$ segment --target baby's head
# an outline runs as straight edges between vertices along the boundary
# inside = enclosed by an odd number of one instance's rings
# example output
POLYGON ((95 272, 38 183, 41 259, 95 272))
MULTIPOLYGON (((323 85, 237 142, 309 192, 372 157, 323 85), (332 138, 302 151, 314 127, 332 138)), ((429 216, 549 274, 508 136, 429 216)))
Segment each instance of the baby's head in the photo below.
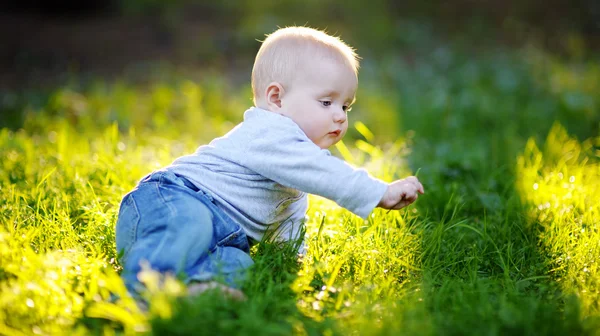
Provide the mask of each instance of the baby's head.
POLYGON ((357 75, 359 64, 355 51, 338 38, 317 30, 305 27, 289 27, 280 29, 269 35, 262 45, 256 57, 252 74, 252 86, 255 106, 289 117, 299 126, 310 139, 321 148, 328 148, 339 141, 344 135, 348 126, 346 114, 354 101, 358 83, 357 75))

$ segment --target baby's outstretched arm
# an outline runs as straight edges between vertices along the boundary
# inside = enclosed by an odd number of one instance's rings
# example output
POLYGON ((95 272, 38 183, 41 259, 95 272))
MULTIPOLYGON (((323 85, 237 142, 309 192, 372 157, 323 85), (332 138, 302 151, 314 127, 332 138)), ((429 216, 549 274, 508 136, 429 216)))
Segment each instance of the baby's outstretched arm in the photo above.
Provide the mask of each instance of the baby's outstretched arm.
POLYGON ((365 169, 355 168, 344 161, 332 156, 330 152, 321 149, 307 138, 297 126, 290 121, 294 127, 287 129, 283 127, 273 128, 258 134, 239 148, 240 154, 236 156, 236 160, 246 167, 261 175, 282 185, 302 191, 306 193, 318 195, 334 201, 341 206, 363 218, 367 218, 370 213, 378 204, 389 187, 388 183, 372 177, 365 169))
POLYGON ((389 184, 387 189, 378 205, 377 206, 385 209, 398 210, 411 204, 417 199, 419 194, 423 194, 424 190, 423 186, 415 176, 411 176, 404 179, 398 180, 389 184))

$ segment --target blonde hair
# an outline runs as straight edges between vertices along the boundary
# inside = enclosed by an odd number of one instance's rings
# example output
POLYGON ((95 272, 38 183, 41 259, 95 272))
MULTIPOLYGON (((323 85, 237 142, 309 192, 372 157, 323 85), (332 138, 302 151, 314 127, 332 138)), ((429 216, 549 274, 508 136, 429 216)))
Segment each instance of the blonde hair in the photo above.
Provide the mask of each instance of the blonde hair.
POLYGON ((357 74, 359 66, 359 58, 354 49, 337 37, 330 35, 323 31, 307 27, 288 27, 279 29, 266 37, 256 56, 252 72, 252 86, 254 105, 272 81, 289 84, 302 66, 319 56, 332 59, 345 64, 357 74))

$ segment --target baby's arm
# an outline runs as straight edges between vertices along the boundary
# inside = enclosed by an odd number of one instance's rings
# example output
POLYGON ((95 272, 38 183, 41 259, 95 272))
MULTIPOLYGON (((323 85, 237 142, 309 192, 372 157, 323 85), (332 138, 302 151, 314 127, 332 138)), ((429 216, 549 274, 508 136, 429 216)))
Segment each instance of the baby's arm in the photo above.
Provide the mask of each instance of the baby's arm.
POLYGON ((309 193, 319 195, 332 200, 341 206, 364 218, 377 206, 389 208, 398 208, 405 205, 397 198, 403 195, 414 198, 400 181, 389 184, 378 179, 372 177, 363 169, 357 169, 352 167, 345 162, 333 156, 327 151, 322 150, 312 142, 303 134, 276 129, 271 129, 268 133, 254 138, 242 148, 241 163, 259 174, 283 185, 309 193))

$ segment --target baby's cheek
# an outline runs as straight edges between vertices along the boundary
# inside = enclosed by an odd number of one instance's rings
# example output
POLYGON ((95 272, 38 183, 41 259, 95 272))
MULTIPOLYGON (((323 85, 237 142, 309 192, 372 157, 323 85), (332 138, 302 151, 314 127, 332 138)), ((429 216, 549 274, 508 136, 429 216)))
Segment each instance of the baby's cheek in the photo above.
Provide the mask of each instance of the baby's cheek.
POLYGON ((344 137, 344 136, 346 133, 348 129, 348 125, 349 124, 345 123, 342 129, 342 134, 341 132, 340 137, 344 137))

